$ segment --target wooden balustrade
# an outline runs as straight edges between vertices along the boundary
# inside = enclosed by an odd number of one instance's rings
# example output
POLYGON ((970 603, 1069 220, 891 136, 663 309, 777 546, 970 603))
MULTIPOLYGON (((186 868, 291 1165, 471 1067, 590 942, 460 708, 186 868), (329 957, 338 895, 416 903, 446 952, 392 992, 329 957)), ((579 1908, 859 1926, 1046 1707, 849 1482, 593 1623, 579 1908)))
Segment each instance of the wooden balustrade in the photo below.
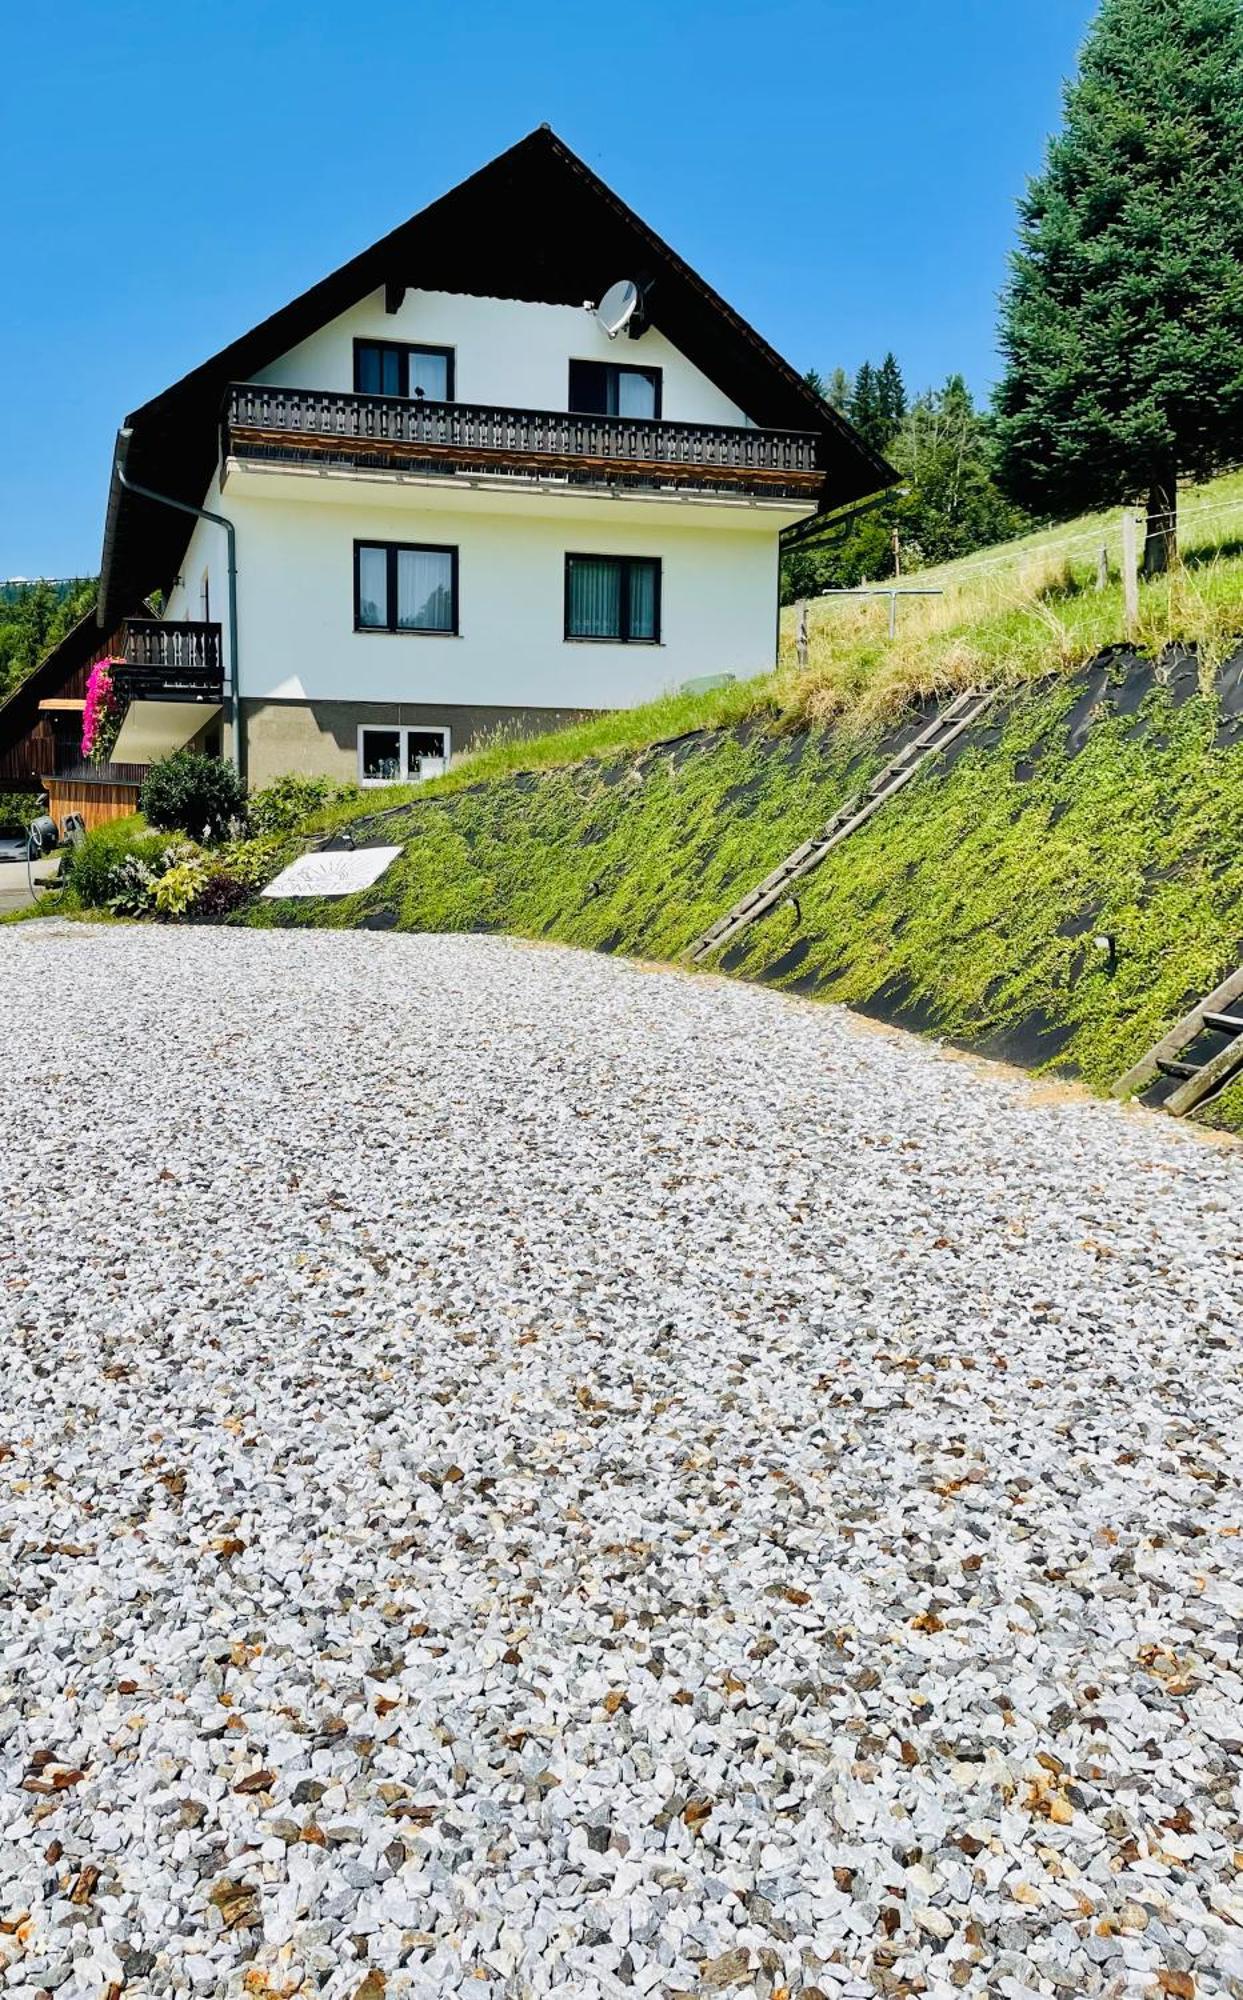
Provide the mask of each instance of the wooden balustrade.
POLYGON ((813 433, 451 403, 259 384, 236 384, 229 390, 225 450, 241 456, 310 456, 423 463, 432 469, 549 472, 594 479, 622 478, 660 484, 724 486, 802 497, 817 492, 823 478, 820 437, 813 433))
POLYGON ((114 671, 120 693, 131 699, 221 701, 223 685, 223 657, 220 624, 206 621, 163 621, 152 619, 130 619, 124 627, 122 660, 114 671))

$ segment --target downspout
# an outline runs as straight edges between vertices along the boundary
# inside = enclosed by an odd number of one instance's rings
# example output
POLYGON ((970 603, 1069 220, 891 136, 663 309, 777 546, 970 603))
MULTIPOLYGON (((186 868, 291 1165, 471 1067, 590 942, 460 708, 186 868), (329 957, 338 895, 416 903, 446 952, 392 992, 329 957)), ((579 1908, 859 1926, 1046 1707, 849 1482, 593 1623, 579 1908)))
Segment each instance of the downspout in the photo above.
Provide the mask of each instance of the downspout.
POLYGON ((118 483, 123 490, 206 521, 224 529, 227 543, 228 618, 230 672, 230 715, 232 763, 239 776, 243 776, 238 638, 236 539, 234 523, 223 515, 155 491, 130 479, 124 469, 132 434, 128 428, 118 430, 114 473, 118 483))

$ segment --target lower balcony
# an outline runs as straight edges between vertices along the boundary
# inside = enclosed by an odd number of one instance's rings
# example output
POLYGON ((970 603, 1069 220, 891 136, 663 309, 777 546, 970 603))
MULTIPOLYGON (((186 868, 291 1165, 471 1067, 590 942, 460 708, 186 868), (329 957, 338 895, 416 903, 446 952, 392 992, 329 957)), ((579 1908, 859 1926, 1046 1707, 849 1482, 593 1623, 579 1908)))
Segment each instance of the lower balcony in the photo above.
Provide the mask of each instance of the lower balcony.
POLYGON ((515 409, 255 384, 237 384, 230 388, 222 440, 224 457, 345 464, 441 475, 458 473, 551 479, 600 487, 669 488, 712 495, 733 494, 814 504, 823 484, 822 439, 812 433, 574 413, 515 409))
POLYGON ((223 699, 223 653, 220 624, 203 621, 167 621, 137 618, 128 620, 123 629, 123 656, 113 668, 113 680, 122 699, 219 704, 223 699))

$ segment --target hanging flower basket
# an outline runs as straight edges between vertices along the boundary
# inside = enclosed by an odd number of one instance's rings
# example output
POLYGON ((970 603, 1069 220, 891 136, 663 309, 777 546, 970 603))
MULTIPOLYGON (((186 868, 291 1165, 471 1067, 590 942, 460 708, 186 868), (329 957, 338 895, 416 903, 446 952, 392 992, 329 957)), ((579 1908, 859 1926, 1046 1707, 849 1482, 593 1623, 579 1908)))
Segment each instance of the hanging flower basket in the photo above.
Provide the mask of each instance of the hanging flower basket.
POLYGON ((87 678, 81 745, 83 757, 95 763, 106 762, 118 736, 125 709, 116 688, 112 670, 122 662, 106 659, 94 663, 87 678))

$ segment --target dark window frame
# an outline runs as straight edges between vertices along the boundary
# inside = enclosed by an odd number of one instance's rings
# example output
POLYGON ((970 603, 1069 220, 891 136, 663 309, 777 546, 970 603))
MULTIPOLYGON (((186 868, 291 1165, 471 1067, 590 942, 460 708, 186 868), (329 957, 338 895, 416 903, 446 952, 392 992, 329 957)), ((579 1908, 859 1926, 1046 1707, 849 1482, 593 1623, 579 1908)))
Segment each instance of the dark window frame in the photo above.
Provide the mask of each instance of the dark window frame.
POLYGON ((655 407, 651 418, 621 417, 623 421, 661 421, 663 409, 663 369, 658 366, 645 366, 602 361, 595 357, 570 357, 567 390, 567 413, 581 415, 606 415, 606 412, 579 410, 575 403, 573 393, 574 369, 585 367, 597 368, 617 374, 635 374, 654 378, 655 407))
POLYGON ((458 545, 446 545, 384 541, 371 538, 355 538, 353 546, 354 624, 355 633, 417 638, 460 637, 459 550, 458 545), (398 615, 398 555, 402 552, 447 554, 451 559, 451 625, 443 627, 425 627, 403 626, 396 622, 398 615), (366 624, 361 621, 361 553, 363 549, 385 551, 389 623, 382 625, 366 624))
POLYGON ((616 555, 600 552, 577 551, 565 553, 563 636, 565 642, 600 645, 628 644, 658 646, 662 645, 663 558, 639 555, 616 555), (570 630, 572 565, 577 561, 610 562, 620 565, 621 585, 619 593, 619 631, 617 635, 578 634, 570 630), (638 565, 654 568, 653 635, 633 635, 630 630, 631 590, 631 570, 638 565))
POLYGON ((404 342, 356 337, 353 342, 353 373, 354 393, 377 394, 382 392, 362 390, 360 382, 360 363, 362 349, 374 349, 397 354, 400 362, 400 377, 403 385, 396 394, 400 400, 425 400, 412 397, 409 391, 409 358, 412 353, 441 356, 446 362, 446 403, 455 401, 456 350, 452 347, 422 342, 404 342))
POLYGON ((408 724, 372 721, 359 724, 357 728, 357 765, 359 785, 364 788, 373 788, 392 783, 422 782, 421 777, 412 779, 409 770, 409 740, 412 736, 439 735, 442 740, 442 755, 447 768, 452 756, 452 731, 449 725, 408 724), (372 733, 394 734, 398 742, 398 776, 396 780, 380 777, 368 777, 365 773, 365 738, 372 733))

